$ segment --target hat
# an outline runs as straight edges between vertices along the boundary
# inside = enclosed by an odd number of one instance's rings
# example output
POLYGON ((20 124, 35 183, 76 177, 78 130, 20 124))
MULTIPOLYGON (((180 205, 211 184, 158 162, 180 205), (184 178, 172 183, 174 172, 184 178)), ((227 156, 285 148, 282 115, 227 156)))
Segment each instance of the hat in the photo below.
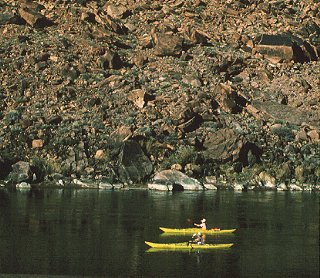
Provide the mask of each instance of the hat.
POLYGON ((205 218, 201 220, 202 223, 206 222, 206 219, 205 218))

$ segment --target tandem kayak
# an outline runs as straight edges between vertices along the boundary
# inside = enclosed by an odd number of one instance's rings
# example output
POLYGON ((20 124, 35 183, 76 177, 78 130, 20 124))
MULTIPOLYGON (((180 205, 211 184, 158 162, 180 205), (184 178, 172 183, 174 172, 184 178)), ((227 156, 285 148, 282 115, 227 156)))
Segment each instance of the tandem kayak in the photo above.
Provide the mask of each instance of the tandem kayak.
POLYGON ((212 229, 204 230, 200 228, 187 228, 181 229, 169 228, 159 227, 160 229, 161 230, 166 233, 177 234, 184 234, 189 235, 187 234, 192 234, 200 232, 200 233, 209 235, 218 234, 228 234, 232 233, 236 231, 236 229, 221 230, 219 229, 212 229))
POLYGON ((185 242, 179 243, 156 243, 145 241, 146 244, 150 247, 158 249, 175 250, 186 250, 195 249, 199 250, 218 249, 222 249, 229 248, 233 246, 233 243, 225 244, 193 244, 185 242))

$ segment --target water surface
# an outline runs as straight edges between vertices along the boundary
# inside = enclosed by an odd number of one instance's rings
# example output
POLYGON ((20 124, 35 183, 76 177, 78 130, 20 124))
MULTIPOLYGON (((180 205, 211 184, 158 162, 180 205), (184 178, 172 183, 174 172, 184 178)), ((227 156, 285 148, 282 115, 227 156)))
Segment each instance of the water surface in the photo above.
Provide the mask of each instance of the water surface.
POLYGON ((220 191, 167 193, 142 190, 116 191, 80 190, 58 190, 9 192, 0 189, 0 275, 19 274, 48 277, 50 275, 102 277, 318 277, 319 267, 319 193, 307 192, 238 192, 220 191), (163 252, 149 253, 144 241, 165 242, 187 241, 189 237, 164 236, 158 228, 159 226, 172 227, 187 227, 205 217, 211 226, 225 229, 238 228, 234 235, 207 237, 207 243, 234 243, 234 247, 229 250, 216 250, 208 252, 163 252))

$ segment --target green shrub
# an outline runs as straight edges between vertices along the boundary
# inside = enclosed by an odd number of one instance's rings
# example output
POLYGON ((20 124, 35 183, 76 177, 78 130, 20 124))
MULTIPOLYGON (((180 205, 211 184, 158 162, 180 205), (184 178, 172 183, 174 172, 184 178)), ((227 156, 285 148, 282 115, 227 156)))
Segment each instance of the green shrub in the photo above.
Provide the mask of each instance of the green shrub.
POLYGON ((190 146, 180 146, 178 149, 167 158, 164 161, 162 165, 162 167, 166 168, 170 168, 171 165, 175 164, 179 164, 183 166, 183 168, 186 164, 195 162, 197 158, 197 153, 194 147, 190 146))
POLYGON ((275 128, 271 131, 281 139, 287 141, 293 141, 294 139, 294 135, 292 131, 292 128, 288 127, 283 127, 275 128))
POLYGON ((13 110, 9 111, 7 115, 5 117, 5 121, 6 123, 11 125, 17 123, 19 120, 21 116, 20 112, 16 110, 13 110))
POLYGON ((49 175, 53 173, 60 173, 61 171, 60 163, 57 161, 52 160, 48 160, 44 158, 38 156, 34 156, 31 160, 31 166, 32 172, 36 174, 37 180, 39 182, 43 181, 45 177, 45 176, 49 175))

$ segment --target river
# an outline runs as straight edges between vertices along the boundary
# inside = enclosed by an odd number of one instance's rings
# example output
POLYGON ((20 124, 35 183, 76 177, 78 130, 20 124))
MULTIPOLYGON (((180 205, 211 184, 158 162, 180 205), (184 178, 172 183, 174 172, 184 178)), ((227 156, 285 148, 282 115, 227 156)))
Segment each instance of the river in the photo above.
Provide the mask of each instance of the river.
POLYGON ((0 188, 0 277, 48 277, 145 277, 313 277, 319 277, 319 193, 309 192, 243 192, 221 191, 191 192, 155 192, 144 190, 111 191, 105 190, 30 190, 11 192, 0 188), (176 242, 189 240, 190 236, 166 236, 159 230, 159 226, 170 227, 189 227, 204 216, 210 226, 226 229, 237 228, 234 234, 222 236, 207 236, 207 243, 235 243, 231 249, 223 250, 180 252, 176 251, 164 252, 148 252, 144 241, 163 242, 176 242))

